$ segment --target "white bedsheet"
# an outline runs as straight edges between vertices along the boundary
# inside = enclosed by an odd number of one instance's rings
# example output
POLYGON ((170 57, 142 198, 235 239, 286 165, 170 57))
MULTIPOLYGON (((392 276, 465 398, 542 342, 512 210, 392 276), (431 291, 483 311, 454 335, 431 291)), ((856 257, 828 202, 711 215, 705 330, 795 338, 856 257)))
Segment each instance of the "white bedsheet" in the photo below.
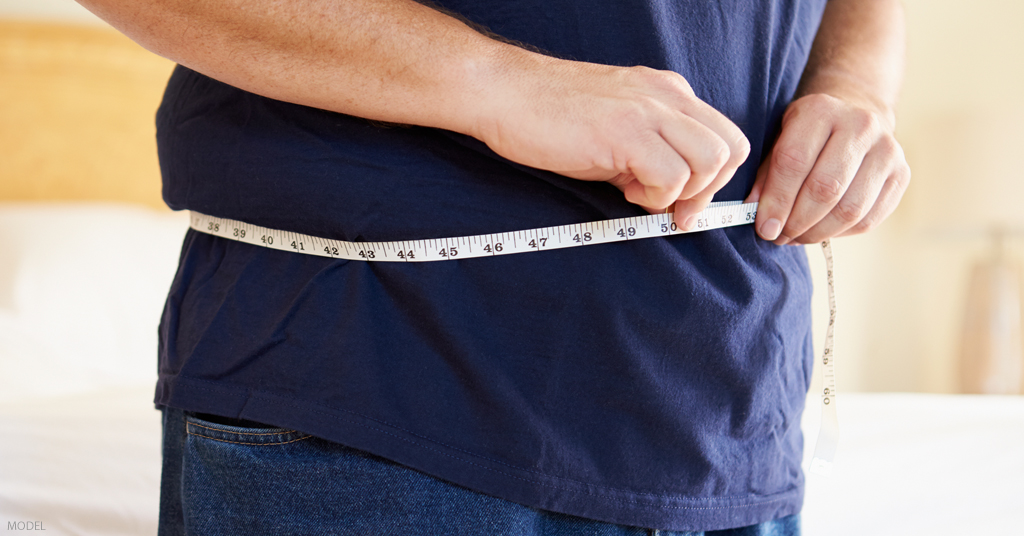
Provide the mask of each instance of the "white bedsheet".
POLYGON ((119 536, 124 535, 156 535, 159 500, 161 425, 159 412, 152 403, 154 389, 150 384, 137 387, 115 388, 67 396, 40 398, 0 404, 0 531, 7 530, 9 522, 39 522, 46 536, 73 535, 119 536))
MULTIPOLYGON (((1024 535, 1024 397, 900 394, 847 394, 839 402, 842 439, 833 475, 827 478, 809 474, 803 519, 806 536, 1024 535)), ((160 444, 160 414, 153 407, 151 385, 0 405, 0 531, 11 521, 39 522, 47 535, 155 535, 159 498, 160 444)), ((813 442, 817 415, 814 404, 805 419, 809 448, 813 442)))
MULTIPOLYGON (((828 478, 809 473, 803 524, 807 535, 937 536, 970 535, 1024 535, 1024 397, 958 395, 888 394, 847 394, 839 398, 838 405, 841 438, 833 474, 828 478)), ((812 448, 821 412, 816 400, 809 400, 804 422, 808 453, 812 448)))

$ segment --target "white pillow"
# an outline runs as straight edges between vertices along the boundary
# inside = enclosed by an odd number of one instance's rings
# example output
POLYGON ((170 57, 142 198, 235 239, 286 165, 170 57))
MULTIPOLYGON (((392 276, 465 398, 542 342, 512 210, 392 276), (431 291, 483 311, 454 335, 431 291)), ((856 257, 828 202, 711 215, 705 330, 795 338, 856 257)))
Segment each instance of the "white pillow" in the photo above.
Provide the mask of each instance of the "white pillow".
POLYGON ((188 225, 188 214, 110 203, 7 203, 0 203, 0 403, 35 396, 49 396, 83 392, 111 386, 151 384, 156 380, 157 329, 164 300, 176 269, 181 244, 188 225))

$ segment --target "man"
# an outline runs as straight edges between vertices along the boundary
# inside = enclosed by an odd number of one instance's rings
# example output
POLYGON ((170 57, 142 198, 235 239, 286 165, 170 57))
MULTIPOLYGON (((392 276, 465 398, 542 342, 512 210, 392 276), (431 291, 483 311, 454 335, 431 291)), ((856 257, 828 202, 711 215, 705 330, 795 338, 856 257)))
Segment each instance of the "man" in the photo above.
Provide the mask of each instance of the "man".
POLYGON ((664 530, 796 534, 802 494, 799 418, 810 375, 809 280, 802 249, 779 247, 867 231, 893 211, 907 185, 910 173, 892 132, 902 58, 902 15, 895 0, 839 0, 582 2, 445 2, 433 8, 408 0, 224 0, 215 2, 82 0, 83 4, 150 50, 179 62, 157 119, 165 198, 170 206, 316 236, 353 241, 388 241, 473 235, 599 220, 673 208, 676 225, 689 230, 711 199, 760 201, 756 225, 681 236, 500 257, 416 264, 342 261, 274 251, 190 232, 162 322, 158 405, 165 409, 165 461, 160 530, 165 534, 642 534, 664 530))

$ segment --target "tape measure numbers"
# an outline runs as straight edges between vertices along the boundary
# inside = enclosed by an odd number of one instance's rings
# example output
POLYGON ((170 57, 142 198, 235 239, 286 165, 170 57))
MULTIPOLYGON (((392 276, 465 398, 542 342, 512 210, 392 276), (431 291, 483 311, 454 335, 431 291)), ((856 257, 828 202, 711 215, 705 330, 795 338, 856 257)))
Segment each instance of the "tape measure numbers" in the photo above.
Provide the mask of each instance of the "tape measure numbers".
MULTIPOLYGON (((346 260, 374 262, 425 262, 454 260, 525 253, 669 236, 755 223, 757 203, 713 202, 699 214, 696 227, 690 231, 683 231, 676 226, 671 213, 658 214, 480 235, 406 241, 368 242, 349 242, 266 228, 238 221, 204 215, 193 211, 190 220, 191 229, 228 239, 277 250, 346 260)), ((822 245, 827 264, 830 317, 820 369, 823 381, 822 400, 822 422, 811 465, 812 472, 830 474, 838 443, 833 332, 836 311, 834 294, 831 244, 826 240, 822 245)))
MULTIPOLYGON (((680 234, 684 234, 673 221, 672 214, 668 213, 482 235, 408 241, 372 242, 348 242, 265 228, 245 223, 191 212, 191 227, 198 231, 242 242, 273 249, 347 260, 382 262, 429 262, 513 254, 592 245, 680 234)), ((700 214, 694 232, 753 223, 756 216, 756 203, 725 202, 713 204, 700 214)))

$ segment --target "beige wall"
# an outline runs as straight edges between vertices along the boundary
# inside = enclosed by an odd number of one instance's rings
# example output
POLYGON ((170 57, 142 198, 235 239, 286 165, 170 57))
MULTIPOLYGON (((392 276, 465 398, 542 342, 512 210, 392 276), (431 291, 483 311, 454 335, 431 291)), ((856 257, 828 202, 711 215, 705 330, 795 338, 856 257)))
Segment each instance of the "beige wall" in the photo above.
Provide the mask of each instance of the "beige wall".
MULTIPOLYGON (((915 175, 902 206, 884 226, 870 235, 836 240, 839 311, 837 336, 839 389, 952 392, 956 389, 956 353, 968 274, 972 260, 986 253, 986 242, 980 233, 956 232, 942 225, 943 215, 934 206, 955 207, 962 201, 977 204, 986 197, 964 195, 982 174, 999 176, 985 178, 983 191, 991 191, 993 199, 1023 180, 1012 172, 1012 163, 993 168, 988 158, 983 169, 1003 169, 1007 172, 972 172, 979 157, 939 148, 949 146, 942 133, 955 131, 962 122, 973 117, 996 117, 1021 113, 1024 88, 1024 33, 1018 30, 1024 18, 1024 3, 1008 0, 906 0, 909 42, 907 76, 899 116, 899 133, 915 175)), ((0 16, 59 18, 65 20, 91 20, 70 0, 0 0, 0 16)), ((816 339, 823 338, 822 319, 827 317, 824 296, 815 295, 816 339)), ((818 282, 823 282, 820 250, 807 248, 818 282)), ((1020 244, 1014 244, 1013 254, 1022 257, 1020 244)))
MULTIPOLYGON (((1010 0, 905 0, 908 26, 908 56, 906 80, 900 105, 898 134, 914 172, 911 186, 895 215, 872 235, 836 240, 840 315, 838 319, 839 386, 852 390, 883 390, 953 392, 958 388, 957 357, 970 264, 988 253, 988 242, 982 231, 981 203, 1001 205, 1009 221, 1024 221, 1024 212, 1008 204, 1010 194, 1018 199, 1024 173, 1014 171, 1014 158, 1002 160, 991 147, 1021 149, 1011 137, 1024 143, 1013 117, 1024 118, 1021 97, 1024 93, 1024 34, 1019 28, 1024 19, 1024 4, 1010 0), (985 125, 1001 130, 998 136, 982 139, 985 125), (964 138, 968 128, 973 138, 964 138)), ((1011 255, 1021 259, 1020 240, 1011 244, 1011 255)), ((822 320, 822 299, 817 299, 815 320, 822 320)), ((808 249, 812 261, 821 254, 808 249)))
POLYGON ((96 25, 42 23, 0 20, 0 200, 72 200, 87 199, 127 201, 165 208, 160 195, 160 181, 155 142, 155 112, 174 64, 150 53, 112 29, 96 25))
POLYGON ((173 64, 142 49, 71 0, 0 0, 0 200, 79 199, 120 200, 166 209, 160 197, 160 180, 156 155, 154 115, 173 64))

